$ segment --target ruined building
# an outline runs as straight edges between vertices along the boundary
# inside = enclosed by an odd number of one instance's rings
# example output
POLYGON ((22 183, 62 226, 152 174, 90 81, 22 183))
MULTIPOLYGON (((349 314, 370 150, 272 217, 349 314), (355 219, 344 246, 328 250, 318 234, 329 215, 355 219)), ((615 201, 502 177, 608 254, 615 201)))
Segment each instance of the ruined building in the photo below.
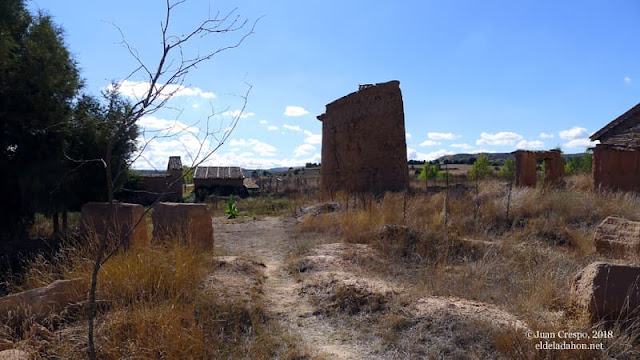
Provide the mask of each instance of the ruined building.
POLYGON ((182 202, 182 190, 184 182, 182 165, 180 156, 170 156, 166 171, 154 170, 131 170, 137 177, 137 183, 129 184, 126 190, 118 194, 118 199, 122 201, 144 205, 148 205, 158 201, 182 202))
POLYGON ((245 196, 248 192, 245 186, 245 177, 241 167, 212 167, 200 166, 195 169, 193 178, 196 195, 198 201, 203 201, 207 195, 214 194, 226 196, 231 195, 236 195, 245 196))
POLYGON ((326 112, 316 118, 323 122, 322 137, 322 163, 320 173, 320 185, 322 190, 330 192, 341 190, 352 192, 368 192, 381 193, 385 191, 400 191, 408 188, 409 182, 402 94, 399 87, 399 81, 393 81, 371 85, 361 85, 358 91, 345 96, 326 105, 326 112))
POLYGON ((638 104, 589 137, 593 142, 599 139, 600 143, 594 148, 592 169, 595 188, 631 191, 640 191, 640 104, 638 104))
POLYGON ((542 151, 534 151, 518 150, 512 153, 515 155, 515 182, 516 186, 521 186, 536 187, 537 183, 537 163, 541 160, 545 163, 544 185, 557 185, 561 183, 564 175, 564 162, 562 157, 562 153, 558 150, 542 151))

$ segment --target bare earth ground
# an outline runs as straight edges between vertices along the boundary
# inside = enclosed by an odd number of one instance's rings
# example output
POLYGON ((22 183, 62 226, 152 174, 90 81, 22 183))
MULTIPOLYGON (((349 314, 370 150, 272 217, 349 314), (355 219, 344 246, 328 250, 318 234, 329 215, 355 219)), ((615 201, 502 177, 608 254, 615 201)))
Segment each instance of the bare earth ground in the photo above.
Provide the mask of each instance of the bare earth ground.
POLYGON ((286 261, 291 248, 290 231, 296 220, 268 217, 253 221, 237 221, 214 217, 215 239, 215 247, 230 255, 245 256, 262 263, 266 266, 265 275, 264 294, 267 307, 279 320, 283 327, 301 336, 313 354, 338 359, 360 359, 371 358, 371 347, 357 341, 348 334, 347 330, 334 326, 318 317, 313 315, 313 305, 302 295, 302 287, 286 269, 286 261))
POLYGON ((367 245, 336 243, 337 239, 327 239, 315 234, 299 233, 295 231, 296 219, 287 217, 243 218, 231 220, 218 217, 214 220, 216 250, 226 255, 245 257, 264 265, 265 280, 263 286, 266 309, 280 322, 281 326, 302 339, 312 356, 331 359, 460 358, 500 358, 491 343, 491 333, 506 328, 525 329, 526 325, 513 316, 492 305, 456 298, 416 295, 401 278, 381 275, 371 268, 392 266, 367 245))

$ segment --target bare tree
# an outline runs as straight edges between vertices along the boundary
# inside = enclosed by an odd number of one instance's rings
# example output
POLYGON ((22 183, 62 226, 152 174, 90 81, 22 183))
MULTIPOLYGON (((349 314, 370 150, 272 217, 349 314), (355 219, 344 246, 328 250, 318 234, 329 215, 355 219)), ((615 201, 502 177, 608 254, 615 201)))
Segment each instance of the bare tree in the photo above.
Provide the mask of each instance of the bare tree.
MULTIPOLYGON (((192 31, 185 34, 175 35, 171 32, 172 16, 178 7, 184 4, 186 0, 166 0, 166 16, 160 25, 162 50, 156 62, 152 64, 143 62, 142 58, 136 49, 127 42, 122 31, 118 28, 123 38, 122 43, 138 65, 126 78, 110 87, 109 92, 118 93, 125 80, 142 77, 148 85, 144 94, 115 119, 115 123, 108 139, 104 158, 99 160, 104 164, 107 187, 108 202, 106 218, 108 222, 99 241, 94 261, 88 303, 88 334, 89 358, 96 359, 96 350, 94 336, 96 309, 96 292, 99 272, 103 264, 113 255, 117 248, 106 254, 110 228, 115 228, 113 205, 116 179, 128 169, 112 169, 112 153, 115 143, 143 117, 152 114, 165 107, 170 99, 185 87, 184 83, 189 73, 199 65, 224 51, 236 48, 242 44, 245 39, 253 33, 257 20, 251 24, 246 20, 242 20, 235 9, 223 14, 218 13, 200 22, 192 31), (227 45, 202 53, 190 54, 187 46, 190 42, 212 36, 219 36, 233 33, 239 35, 227 45)), ((208 125, 215 114, 215 110, 206 120, 205 132, 194 133, 185 128, 177 128, 176 132, 171 128, 145 139, 141 145, 138 156, 131 160, 129 165, 141 157, 150 142, 164 136, 174 136, 180 133, 190 133, 198 143, 195 149, 185 147, 191 159, 191 168, 201 164, 212 156, 226 141, 235 127, 245 107, 251 86, 247 84, 248 88, 245 94, 240 96, 243 105, 238 113, 226 124, 213 128, 208 125)), ((143 221, 144 215, 134 225, 132 229, 143 221)))

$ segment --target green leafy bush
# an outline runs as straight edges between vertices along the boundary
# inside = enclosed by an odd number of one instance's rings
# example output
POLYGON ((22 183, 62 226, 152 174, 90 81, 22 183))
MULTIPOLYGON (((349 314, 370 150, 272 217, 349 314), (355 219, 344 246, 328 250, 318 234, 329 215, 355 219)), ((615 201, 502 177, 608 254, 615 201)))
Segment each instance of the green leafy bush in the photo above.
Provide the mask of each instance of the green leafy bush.
POLYGON ((225 212, 226 214, 228 219, 236 218, 239 214, 239 212, 233 199, 233 196, 230 196, 229 200, 227 204, 227 209, 226 207, 225 212))

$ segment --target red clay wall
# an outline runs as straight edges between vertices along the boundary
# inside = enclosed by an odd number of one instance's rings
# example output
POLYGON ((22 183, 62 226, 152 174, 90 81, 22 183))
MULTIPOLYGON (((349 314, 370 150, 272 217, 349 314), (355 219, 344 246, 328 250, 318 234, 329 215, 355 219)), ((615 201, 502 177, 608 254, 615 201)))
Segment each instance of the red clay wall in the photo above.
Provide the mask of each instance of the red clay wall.
POLYGON ((593 165, 592 169, 595 189, 599 189, 631 191, 640 191, 640 148, 631 148, 625 149, 619 148, 609 145, 600 144, 595 147, 593 157, 593 165))
POLYGON ((536 155, 532 152, 526 151, 515 151, 515 168, 516 176, 515 182, 516 186, 524 186, 535 187, 537 180, 537 175, 536 171, 537 161, 536 155))
MULTIPOLYGON (((131 231, 132 227, 136 225, 138 221, 144 214, 144 210, 142 206, 137 204, 121 203, 114 203, 113 210, 114 220, 110 223, 116 226, 109 226, 109 234, 110 242, 116 241, 126 248, 135 243, 142 244, 147 243, 147 228, 145 218, 131 231)), ((88 203, 82 206, 81 213, 81 233, 87 236, 95 236, 100 237, 104 235, 105 226, 110 222, 107 222, 107 209, 108 203, 88 203)))
POLYGON ((153 227, 154 227, 153 234, 154 238, 162 239, 169 237, 175 237, 189 243, 193 243, 204 249, 213 249, 214 238, 212 222, 211 216, 205 204, 164 203, 160 202, 155 206, 152 213, 153 227))
POLYGON ((149 204, 155 202, 156 200, 161 201, 167 201, 178 202, 182 201, 182 194, 183 180, 181 171, 171 171, 169 175, 165 177, 142 177, 141 182, 141 188, 145 190, 148 193, 141 193, 138 195, 142 204, 149 204))
POLYGON ((381 193, 385 191, 400 191, 409 187, 403 105, 402 96, 397 80, 365 88, 332 102, 326 106, 326 113, 317 118, 323 122, 321 181, 321 190, 328 191, 345 190, 351 192, 368 192, 381 193))
POLYGON ((516 186, 524 186, 535 187, 537 182, 537 161, 542 159, 545 163, 545 168, 544 181, 545 185, 556 185, 562 182, 564 174, 564 163, 561 151, 531 151, 519 150, 514 153, 515 155, 516 186))

